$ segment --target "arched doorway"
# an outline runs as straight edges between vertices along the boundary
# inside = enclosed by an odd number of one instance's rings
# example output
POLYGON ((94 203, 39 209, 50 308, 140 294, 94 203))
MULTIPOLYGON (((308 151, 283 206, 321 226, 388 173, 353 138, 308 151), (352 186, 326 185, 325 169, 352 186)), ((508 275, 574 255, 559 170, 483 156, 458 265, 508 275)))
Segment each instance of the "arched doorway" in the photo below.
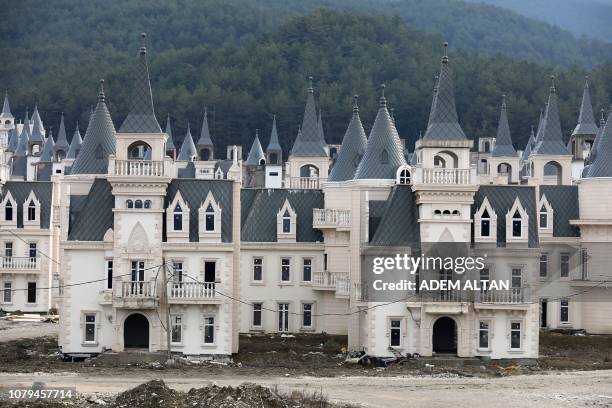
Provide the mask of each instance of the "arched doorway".
POLYGON ((562 179, 563 181, 562 174, 562 166, 558 162, 554 161, 550 161, 545 164, 544 169, 544 176, 545 184, 559 185, 563 185, 562 179))
POLYGON ((433 326, 433 337, 432 341, 434 353, 448 353, 457 354, 457 330, 455 321, 449 317, 444 316, 437 319, 433 326))
POLYGON ((149 323, 146 317, 139 313, 134 313, 126 318, 124 325, 124 348, 149 348, 149 323))

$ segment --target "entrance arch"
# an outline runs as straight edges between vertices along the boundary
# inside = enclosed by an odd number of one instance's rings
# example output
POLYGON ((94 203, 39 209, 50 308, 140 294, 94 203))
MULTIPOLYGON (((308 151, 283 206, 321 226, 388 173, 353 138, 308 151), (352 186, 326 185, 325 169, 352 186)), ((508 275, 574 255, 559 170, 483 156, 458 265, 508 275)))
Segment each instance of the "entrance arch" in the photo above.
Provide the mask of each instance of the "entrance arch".
POLYGON ((432 344, 434 353, 448 353, 457 354, 457 326, 455 320, 449 317, 444 316, 437 319, 433 325, 432 344))
POLYGON ((133 313, 126 318, 124 322, 124 348, 149 348, 149 321, 143 314, 137 313, 133 313))

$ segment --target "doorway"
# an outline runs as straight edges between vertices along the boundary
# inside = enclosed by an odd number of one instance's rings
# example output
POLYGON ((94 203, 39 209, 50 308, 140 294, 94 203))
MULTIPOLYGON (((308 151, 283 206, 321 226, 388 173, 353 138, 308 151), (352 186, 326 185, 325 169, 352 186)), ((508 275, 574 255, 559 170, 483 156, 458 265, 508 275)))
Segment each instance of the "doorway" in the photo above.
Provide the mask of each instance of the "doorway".
POLYGON ((547 299, 540 299, 540 327, 542 328, 546 328, 547 326, 547 303, 548 303, 547 299))
POLYGON ((124 325, 124 348, 149 348, 149 323, 146 317, 139 313, 134 313, 126 318, 124 325))
POLYGON ((448 353, 457 354, 457 333, 455 321, 449 317, 443 316, 436 320, 433 327, 433 353, 448 353))

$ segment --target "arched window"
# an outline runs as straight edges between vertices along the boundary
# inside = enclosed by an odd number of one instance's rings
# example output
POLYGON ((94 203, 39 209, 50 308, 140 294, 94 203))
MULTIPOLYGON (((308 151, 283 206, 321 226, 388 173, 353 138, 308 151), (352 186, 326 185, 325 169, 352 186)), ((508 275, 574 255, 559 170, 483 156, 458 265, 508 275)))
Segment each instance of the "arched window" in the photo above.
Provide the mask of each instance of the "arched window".
POLYGON ((485 209, 481 216, 480 229, 480 236, 483 237, 490 237, 490 224, 491 220, 490 217, 489 212, 485 209))
POLYGON ((56 154, 57 155, 57 159, 59 160, 63 160, 65 158, 66 154, 63 150, 58 150, 56 154))
POLYGON ((440 210, 438 209, 434 211, 434 215, 438 215, 438 216, 442 214, 440 210))
POLYGON ((205 148, 200 151, 200 159, 203 161, 207 161, 211 159, 211 153, 210 149, 206 148, 205 148))
POLYGON ((130 209, 134 207, 133 201, 129 199, 127 200, 126 201, 126 207, 130 209))
POLYGON ((543 204, 540 211, 540 217, 539 222, 540 224, 540 228, 548 228, 548 211, 545 205, 543 204))
POLYGON ((441 168, 447 167, 446 166, 446 161, 440 156, 436 155, 434 158, 434 167, 441 168))
POLYGON ((270 160, 271 164, 278 164, 278 154, 276 153, 270 153, 270 160))
POLYGON ((263 158, 259 160, 259 165, 262 166, 266 164, 265 159, 263 159, 263 158))
POLYGON ((151 207, 151 200, 145 200, 144 203, 144 208, 146 209, 150 209, 151 207))
POLYGON ((28 217, 27 215, 28 221, 35 221, 36 219, 36 205, 33 200, 31 200, 28 206, 28 217))
POLYGON ((451 214, 449 210, 444 210, 443 213, 443 215, 449 215, 451 214))
POLYGON ((174 209, 173 214, 173 230, 176 231, 182 231, 183 229, 183 212, 181 207, 180 204, 177 204, 174 209))
POLYGON ((411 182, 411 177, 410 170, 408 169, 405 169, 401 170, 399 178, 399 184, 404 185, 409 185, 411 182))
POLYGON ((143 208, 143 204, 142 200, 136 200, 135 203, 135 207, 136 209, 140 209, 143 208))
POLYGON ((522 235, 522 219, 520 214, 518 210, 516 210, 512 218, 512 237, 521 237, 522 235))
POLYGON ((460 212, 457 210, 453 210, 452 213, 452 215, 456 215, 456 216, 460 215, 460 212))
POLYGON ((128 158, 135 160, 150 160, 151 156, 151 147, 146 143, 141 141, 137 141, 128 147, 128 158))
POLYGON ((290 233, 291 231, 291 216, 288 210, 285 210, 282 221, 282 227, 283 233, 290 233))
POLYGON ((13 219, 13 207, 10 201, 7 201, 5 207, 5 221, 12 221, 13 219))
POLYGON ((389 155, 386 149, 383 149, 381 152, 381 164, 388 164, 389 162, 389 155))
POLYGON ((205 231, 214 231, 215 229, 215 212, 213 206, 209 203, 206 209, 205 214, 205 231))

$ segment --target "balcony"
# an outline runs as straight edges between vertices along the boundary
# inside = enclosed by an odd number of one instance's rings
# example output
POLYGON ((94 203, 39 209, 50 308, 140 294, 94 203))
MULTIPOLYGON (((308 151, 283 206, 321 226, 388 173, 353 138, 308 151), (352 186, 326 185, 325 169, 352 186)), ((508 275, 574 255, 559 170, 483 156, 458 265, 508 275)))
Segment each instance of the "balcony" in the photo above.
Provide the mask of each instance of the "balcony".
POLYGON ((348 274, 331 272, 327 271, 321 272, 313 272, 313 282, 312 287, 316 290, 336 290, 336 282, 338 277, 346 277, 348 274))
POLYGON ((4 271, 19 272, 25 272, 40 271, 40 257, 0 257, 0 270, 4 271))
POLYGON ((350 228, 351 219, 350 218, 350 210, 328 209, 313 209, 313 228, 324 229, 328 228, 333 229, 346 229, 350 228))
POLYGON ((285 188, 292 189, 320 189, 322 185, 326 180, 326 179, 315 177, 287 177, 285 181, 285 188))
POLYGON ((413 180, 415 184, 450 185, 467 185, 476 184, 476 167, 465 169, 443 168, 416 168, 414 174, 414 178, 413 180))
POLYGON ((219 303, 220 299, 215 290, 215 283, 202 282, 184 282, 177 284, 172 284, 168 289, 168 302, 174 304, 197 303, 219 303))
POLYGON ((149 281, 125 281, 116 287, 113 305, 118 308, 137 309, 149 309, 156 308, 159 302, 159 298, 157 295, 155 282, 149 281))
POLYGON ((164 161, 138 160, 122 160, 110 159, 108 171, 109 175, 120 176, 147 177, 162 177, 167 176, 166 167, 164 161))
POLYGON ((501 303, 510 304, 518 304, 525 303, 525 292, 527 291, 522 288, 512 288, 505 290, 492 290, 475 292, 475 303, 493 303, 497 304, 501 303))
POLYGON ((335 288, 336 292, 335 293, 337 298, 348 298, 350 294, 351 285, 350 283, 350 279, 347 274, 341 274, 345 276, 337 276, 335 288))

